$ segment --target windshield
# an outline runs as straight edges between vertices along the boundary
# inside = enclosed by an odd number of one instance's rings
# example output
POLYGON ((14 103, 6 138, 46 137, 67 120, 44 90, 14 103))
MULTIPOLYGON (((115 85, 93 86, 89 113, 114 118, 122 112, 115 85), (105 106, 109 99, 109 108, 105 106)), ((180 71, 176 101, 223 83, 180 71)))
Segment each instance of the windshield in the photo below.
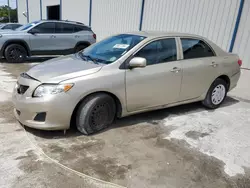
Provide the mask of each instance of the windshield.
POLYGON ((36 21, 34 22, 32 22, 22 26, 14 30, 19 31, 21 31, 26 30, 32 27, 33 26, 34 26, 40 22, 36 21))
POLYGON ((113 36, 95 44, 87 48, 82 52, 80 52, 82 57, 85 57, 98 62, 102 63, 107 64, 111 63, 115 61, 125 54, 132 48, 146 38, 147 37, 142 36, 127 34, 121 34, 119 35, 113 36))

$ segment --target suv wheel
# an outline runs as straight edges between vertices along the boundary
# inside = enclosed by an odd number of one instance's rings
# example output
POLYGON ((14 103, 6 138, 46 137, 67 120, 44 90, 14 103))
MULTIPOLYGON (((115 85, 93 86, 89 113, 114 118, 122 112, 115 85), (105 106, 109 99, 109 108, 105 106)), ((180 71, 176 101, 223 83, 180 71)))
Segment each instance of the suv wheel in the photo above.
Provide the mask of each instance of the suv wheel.
POLYGON ((88 135, 99 131, 105 128, 112 123, 115 117, 116 108, 115 103, 115 102, 111 96, 107 94, 98 94, 90 96, 88 98, 81 103, 78 109, 76 117, 76 125, 78 130, 82 133, 86 135, 88 135))
POLYGON ((227 93, 227 84, 223 79, 217 78, 212 84, 209 89, 205 99, 202 103, 203 103, 203 105, 211 109, 213 109, 217 108, 222 104, 226 97, 227 93))
POLYGON ((22 46, 18 44, 11 44, 7 46, 5 50, 5 57, 7 61, 7 62, 14 63, 20 63, 24 62, 27 56, 27 52, 25 48, 22 46))
POLYGON ((81 45, 77 45, 75 48, 75 53, 76 53, 88 47, 88 45, 84 44, 79 44, 81 45))

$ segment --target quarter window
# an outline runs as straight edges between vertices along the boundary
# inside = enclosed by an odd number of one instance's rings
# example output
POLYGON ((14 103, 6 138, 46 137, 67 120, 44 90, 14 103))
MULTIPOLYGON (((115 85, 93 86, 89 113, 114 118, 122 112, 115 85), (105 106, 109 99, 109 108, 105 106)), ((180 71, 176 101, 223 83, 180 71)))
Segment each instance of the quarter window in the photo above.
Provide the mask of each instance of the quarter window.
POLYGON ((89 27, 77 25, 74 27, 74 32, 85 31, 91 31, 91 29, 89 27))
POLYGON ((183 50, 183 55, 185 60, 186 59, 201 58, 215 56, 212 50, 206 43, 201 40, 197 39, 193 39, 185 38, 186 39, 181 39, 182 46, 183 50))
POLYGON ((147 65, 151 65, 156 64, 168 62, 177 60, 177 52, 175 39, 161 39, 163 40, 158 40, 150 43, 140 50, 135 56, 136 57, 142 57, 146 59, 147 61, 147 65))
POLYGON ((55 33, 55 23, 51 23, 53 22, 49 23, 43 23, 35 27, 35 29, 39 31, 39 33, 55 33))

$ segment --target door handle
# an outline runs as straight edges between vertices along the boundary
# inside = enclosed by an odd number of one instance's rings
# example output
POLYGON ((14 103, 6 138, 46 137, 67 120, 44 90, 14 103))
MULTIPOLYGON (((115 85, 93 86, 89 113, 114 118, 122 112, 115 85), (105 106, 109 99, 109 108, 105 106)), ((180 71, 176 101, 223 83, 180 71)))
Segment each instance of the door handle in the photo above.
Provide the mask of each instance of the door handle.
POLYGON ((79 38, 81 36, 75 35, 75 38, 79 38))
POLYGON ((174 67, 171 71, 171 72, 175 73, 179 73, 177 72, 181 71, 181 69, 177 67, 174 67))
POLYGON ((213 62, 210 64, 210 66, 215 67, 219 66, 218 65, 217 63, 213 62))
POLYGON ((49 37, 51 38, 55 38, 57 37, 53 35, 51 36, 49 37))

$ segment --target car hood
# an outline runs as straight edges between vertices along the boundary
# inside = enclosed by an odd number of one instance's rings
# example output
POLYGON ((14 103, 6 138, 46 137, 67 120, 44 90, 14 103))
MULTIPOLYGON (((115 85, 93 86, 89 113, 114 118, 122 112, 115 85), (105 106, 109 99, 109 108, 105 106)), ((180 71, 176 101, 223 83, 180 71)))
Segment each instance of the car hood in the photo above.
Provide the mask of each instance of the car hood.
POLYGON ((45 62, 40 64, 33 67, 28 71, 26 73, 33 78, 43 83, 58 83, 62 81, 78 77, 87 75, 92 74, 97 72, 102 68, 103 64, 95 64, 92 62, 82 60, 77 54, 72 54, 74 55, 63 56, 46 61, 45 62))

